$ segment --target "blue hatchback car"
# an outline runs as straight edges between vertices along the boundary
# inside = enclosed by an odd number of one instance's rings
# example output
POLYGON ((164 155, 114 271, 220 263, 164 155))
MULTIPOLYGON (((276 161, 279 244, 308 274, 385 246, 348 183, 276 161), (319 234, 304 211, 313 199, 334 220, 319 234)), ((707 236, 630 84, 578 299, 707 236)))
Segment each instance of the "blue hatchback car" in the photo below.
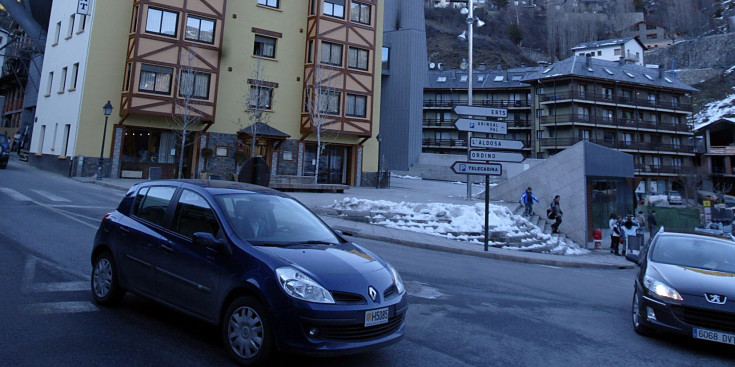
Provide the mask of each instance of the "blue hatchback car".
POLYGON ((92 295, 99 305, 113 305, 121 301, 126 291, 154 300, 177 310, 219 326, 227 353, 237 363, 248 366, 263 365, 274 350, 319 355, 330 355, 356 353, 392 344, 400 340, 404 333, 404 321, 408 306, 404 284, 396 269, 373 253, 343 238, 298 201, 285 194, 264 187, 226 181, 166 180, 137 184, 128 191, 116 210, 104 217, 95 237, 92 258, 92 295))

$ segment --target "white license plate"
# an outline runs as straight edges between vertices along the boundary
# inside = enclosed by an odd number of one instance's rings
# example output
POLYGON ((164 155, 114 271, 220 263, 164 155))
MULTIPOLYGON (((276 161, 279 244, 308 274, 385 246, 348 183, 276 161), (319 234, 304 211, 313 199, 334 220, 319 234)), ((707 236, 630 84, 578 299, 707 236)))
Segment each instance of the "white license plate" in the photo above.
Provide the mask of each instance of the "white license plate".
POLYGON ((726 344, 735 345, 735 334, 731 333, 726 333, 718 331, 711 330, 698 328, 693 328, 693 337, 697 339, 702 339, 726 344))
POLYGON ((365 327, 377 325, 387 323, 389 318, 389 307, 379 309, 366 311, 365 316, 365 327))

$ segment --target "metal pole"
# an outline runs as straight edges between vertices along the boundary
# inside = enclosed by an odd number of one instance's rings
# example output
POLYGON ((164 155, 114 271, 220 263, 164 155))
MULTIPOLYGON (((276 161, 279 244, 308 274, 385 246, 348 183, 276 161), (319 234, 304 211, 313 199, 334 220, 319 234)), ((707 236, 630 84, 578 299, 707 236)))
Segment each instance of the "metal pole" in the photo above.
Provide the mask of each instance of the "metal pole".
POLYGON ((108 120, 108 115, 105 115, 105 121, 103 133, 103 137, 99 160, 98 165, 97 176, 97 180, 101 180, 102 178, 103 156, 105 141, 107 124, 108 120))
MULTIPOLYGON (((473 106, 473 35, 474 13, 474 0, 468 0, 469 11, 467 21, 468 25, 468 70, 469 68, 468 77, 468 105, 473 106)), ((472 200, 472 193, 471 186, 472 188, 471 175, 467 175, 467 195, 466 200, 472 200)), ((467 161, 470 161, 470 150, 471 132, 467 132, 467 161)))
POLYGON ((488 240, 489 214, 489 175, 485 175, 485 216, 484 239, 484 251, 488 251, 488 244, 489 238, 488 240))
POLYGON ((376 183, 376 189, 379 189, 380 187, 381 180, 382 176, 382 170, 381 161, 382 161, 381 157, 382 151, 381 153, 382 144, 381 139, 378 139, 378 145, 379 143, 378 150, 378 173, 376 183))

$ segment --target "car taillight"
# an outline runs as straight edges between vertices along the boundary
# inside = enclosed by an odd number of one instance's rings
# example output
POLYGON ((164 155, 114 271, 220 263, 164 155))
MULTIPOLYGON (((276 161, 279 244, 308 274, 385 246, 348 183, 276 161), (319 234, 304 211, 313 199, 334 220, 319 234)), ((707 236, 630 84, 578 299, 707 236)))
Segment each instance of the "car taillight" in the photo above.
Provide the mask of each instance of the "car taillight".
POLYGON ((111 213, 107 213, 103 218, 101 222, 101 224, 104 224, 106 221, 111 215, 111 213))

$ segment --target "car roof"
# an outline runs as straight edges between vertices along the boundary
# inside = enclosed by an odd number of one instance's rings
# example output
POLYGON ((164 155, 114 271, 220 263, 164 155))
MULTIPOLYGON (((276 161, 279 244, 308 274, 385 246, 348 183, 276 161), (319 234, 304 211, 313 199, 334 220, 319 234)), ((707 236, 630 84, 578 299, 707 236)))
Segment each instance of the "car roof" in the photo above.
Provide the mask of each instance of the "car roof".
POLYGON ((222 180, 185 179, 177 179, 173 180, 156 180, 143 182, 138 185, 145 186, 152 186, 164 184, 168 185, 175 184, 186 186, 194 186, 199 187, 209 192, 214 195, 235 191, 248 191, 253 193, 289 197, 291 197, 277 190, 262 186, 253 184, 222 180))
POLYGON ((731 237, 726 237, 708 233, 704 232, 699 232, 694 230, 676 229, 666 229, 665 231, 658 234, 657 236, 686 237, 693 239, 700 238, 706 238, 724 241, 735 244, 735 240, 731 237))

